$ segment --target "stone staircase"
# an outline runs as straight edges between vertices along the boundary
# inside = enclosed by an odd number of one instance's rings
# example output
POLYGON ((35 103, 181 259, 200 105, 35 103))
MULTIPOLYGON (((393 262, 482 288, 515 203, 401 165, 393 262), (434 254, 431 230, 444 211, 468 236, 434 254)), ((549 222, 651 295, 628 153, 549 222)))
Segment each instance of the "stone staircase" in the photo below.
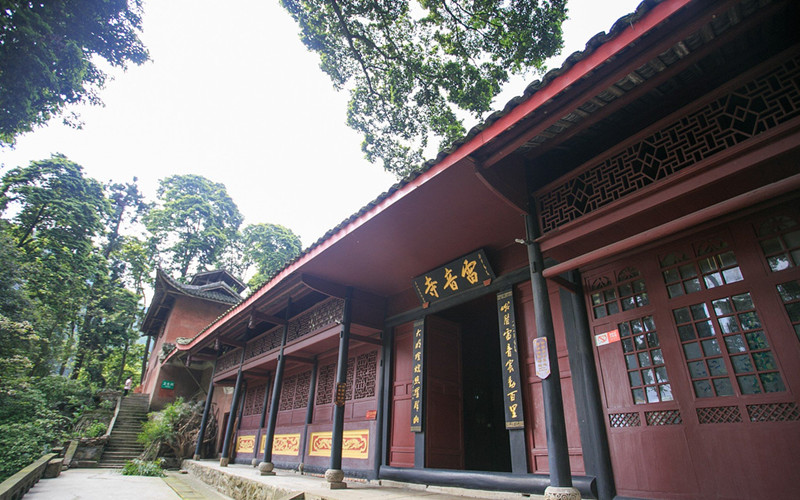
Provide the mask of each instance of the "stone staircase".
POLYGON ((126 461, 136 458, 143 452, 144 448, 137 440, 137 436, 141 431, 141 424, 147 420, 147 414, 149 407, 149 394, 130 394, 129 396, 122 398, 120 409, 98 466, 102 468, 122 468, 126 461))

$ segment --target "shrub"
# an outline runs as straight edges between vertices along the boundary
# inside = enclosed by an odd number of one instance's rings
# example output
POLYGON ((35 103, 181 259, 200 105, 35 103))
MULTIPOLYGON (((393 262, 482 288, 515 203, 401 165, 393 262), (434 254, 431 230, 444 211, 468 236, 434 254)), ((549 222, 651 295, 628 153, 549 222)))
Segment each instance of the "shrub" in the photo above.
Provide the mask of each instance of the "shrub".
POLYGON ((85 437, 93 438, 101 436, 105 434, 108 428, 107 424, 98 421, 94 421, 85 431, 85 437))
POLYGON ((136 459, 134 459, 127 461, 122 470, 122 475, 154 476, 152 477, 164 477, 165 475, 162 467, 163 459, 159 458, 151 461, 136 459))
MULTIPOLYGON (((138 440, 146 446, 144 457, 153 457, 160 454, 162 445, 168 447, 178 460, 191 456, 195 447, 203 410, 203 402, 186 402, 181 398, 177 398, 175 402, 166 406, 162 411, 150 413, 148 421, 143 424, 143 430, 138 436, 138 440)), ((216 428, 210 419, 206 437, 215 435, 216 428)))

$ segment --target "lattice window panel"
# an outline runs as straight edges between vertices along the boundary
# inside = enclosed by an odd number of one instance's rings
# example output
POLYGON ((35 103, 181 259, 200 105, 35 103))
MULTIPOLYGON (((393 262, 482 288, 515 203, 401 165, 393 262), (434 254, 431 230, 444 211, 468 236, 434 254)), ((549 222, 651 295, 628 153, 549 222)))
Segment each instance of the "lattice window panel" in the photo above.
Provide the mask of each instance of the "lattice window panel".
POLYGON ((789 213, 772 216, 755 227, 764 256, 771 271, 775 272, 794 267, 800 266, 800 225, 797 215, 789 213))
POLYGON ((743 422, 739 408, 736 406, 726 406, 722 407, 696 408, 699 423, 704 424, 733 423, 738 423, 743 422))
POLYGON ((768 341, 767 336, 749 292, 728 297, 712 300, 713 308, 741 394, 755 394, 765 392, 781 392, 786 390, 784 383, 768 341))
POLYGON ((229 352, 223 355, 218 359, 216 367, 216 372, 219 373, 223 372, 238 365, 241 357, 241 348, 229 352))
POLYGON ((260 415, 263 407, 265 392, 267 388, 266 384, 261 384, 248 389, 245 398, 244 416, 260 415))
POLYGON ((334 386, 336 371, 336 363, 331 363, 319 368, 318 380, 316 400, 316 405, 321 405, 330 404, 333 399, 334 386))
POLYGON ((284 378, 281 390, 281 393, 279 411, 293 410, 294 405, 295 391, 298 377, 296 375, 284 378))
POLYGON ((271 351, 280 347, 282 338, 283 328, 282 326, 277 326, 269 331, 264 335, 257 338, 247 344, 245 358, 250 359, 271 351))
POLYGON ((310 389, 311 369, 298 375, 295 392, 293 407, 295 409, 303 408, 307 407, 309 398, 310 389))
POLYGON ((347 363, 346 382, 346 400, 353 400, 353 391, 355 371, 355 358, 349 358, 347 363))
POLYGON ((292 341, 309 334, 327 325, 342 321, 344 308, 344 299, 331 298, 323 302, 319 305, 297 317, 290 322, 287 341, 292 341))
POLYGON ((356 371, 357 375, 354 392, 354 399, 363 399, 375 396, 375 389, 377 370, 377 351, 373 351, 363 354, 357 357, 356 362, 356 371))
POLYGON ((800 420, 800 408, 793 402, 782 403, 760 404, 746 406, 749 418, 751 422, 775 422, 796 421, 800 420))
POLYGON ((780 297, 784 304, 786 311, 793 326, 795 333, 800 341, 800 281, 795 280, 779 284, 776 287, 780 297))
POLYGON ((715 327, 711 317, 710 308, 708 304, 704 302, 673 310, 673 316, 682 344, 682 348, 696 396, 700 398, 705 398, 719 396, 734 396, 734 390, 728 375, 728 369, 722 354, 719 340, 716 336, 715 327))
POLYGON ((673 298, 744 280, 734 253, 726 241, 719 239, 702 242, 695 244, 691 251, 685 249, 669 253, 660 257, 660 264, 664 281, 669 297, 673 298))
POLYGON ((800 114, 800 57, 785 62, 780 66, 669 124, 658 131, 571 178, 562 185, 538 196, 541 229, 546 233, 615 201, 788 121, 800 114))
POLYGON ((648 426, 654 426, 677 425, 682 424, 682 418, 679 410, 663 410, 659 411, 651 411, 645 412, 645 418, 648 426))
POLYGON ((648 305, 649 301, 644 280, 637 269, 633 267, 627 267, 615 274, 616 287, 608 276, 597 277, 587 284, 589 288, 593 314, 596 319, 616 314, 622 311, 627 311, 648 305))
POLYGON ((629 413, 621 413, 609 414, 609 419, 610 427, 615 428, 633 427, 637 427, 641 425, 640 417, 638 412, 631 412, 629 413))
POLYGON ((674 400, 659 339, 652 316, 647 316, 619 323, 618 328, 627 369, 628 380, 634 404, 655 403, 674 400))

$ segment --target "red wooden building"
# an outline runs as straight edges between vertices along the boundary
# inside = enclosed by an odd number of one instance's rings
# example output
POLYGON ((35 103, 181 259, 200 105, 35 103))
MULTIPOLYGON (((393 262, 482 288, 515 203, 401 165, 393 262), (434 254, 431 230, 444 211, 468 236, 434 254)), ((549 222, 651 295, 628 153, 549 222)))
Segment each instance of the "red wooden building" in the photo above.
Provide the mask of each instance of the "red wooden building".
POLYGON ((541 494, 546 486, 575 487, 583 497, 688 498, 785 498, 794 494, 800 462, 800 170, 800 5, 792 1, 647 1, 538 82, 412 178, 404 180, 324 236, 271 281, 171 352, 172 362, 214 362, 211 397, 223 427, 218 444, 223 461, 262 462, 262 474, 274 466, 326 473, 331 487, 341 487, 340 469, 346 475, 541 494))

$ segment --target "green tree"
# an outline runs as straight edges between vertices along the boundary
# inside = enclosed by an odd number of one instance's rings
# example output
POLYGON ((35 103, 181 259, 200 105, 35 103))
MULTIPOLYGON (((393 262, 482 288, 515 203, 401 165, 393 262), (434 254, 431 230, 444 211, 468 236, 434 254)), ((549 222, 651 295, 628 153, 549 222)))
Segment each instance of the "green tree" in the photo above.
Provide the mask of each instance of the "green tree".
POLYGON ((145 226, 152 234, 151 244, 160 265, 170 272, 177 273, 180 278, 186 280, 189 274, 210 269, 218 264, 229 242, 235 239, 242 217, 236 205, 228 194, 224 185, 209 180, 199 175, 188 174, 172 176, 161 180, 158 192, 159 204, 144 217, 145 226))
MULTIPOLYGON (((142 26, 142 0, 49 0, 45 2, 35 2, 15 0, 0 0, 0 146, 14 143, 17 136, 47 122, 52 117, 62 113, 67 105, 80 102, 101 103, 96 91, 104 86, 107 75, 97 64, 99 57, 112 66, 125 69, 129 63, 141 64, 148 60, 148 53, 138 37, 142 26)), ((65 121, 77 126, 74 117, 65 121)))
POLYGON ((53 370, 52 362, 60 357, 60 352, 71 343, 79 321, 79 314, 96 274, 96 268, 105 264, 98 258, 94 242, 103 232, 103 217, 111 210, 100 183, 83 176, 82 168, 62 155, 54 155, 50 159, 34 162, 28 166, 13 169, 6 173, 0 184, 0 216, 7 213, 12 216, 2 226, 19 250, 26 272, 24 285, 29 296, 38 304, 37 313, 21 319, 35 320, 35 328, 40 342, 30 350, 35 373, 46 374, 53 370))
POLYGON ((362 149, 370 161, 382 160, 384 168, 398 175, 404 175, 419 167, 430 134, 440 138, 442 147, 463 136, 466 131, 454 110, 461 109, 479 118, 490 109, 491 103, 511 74, 521 74, 532 68, 542 70, 544 59, 559 52, 562 45, 561 24, 566 16, 566 0, 421 0, 417 3, 401 0, 391 2, 374 0, 281 0, 282 4, 299 25, 301 41, 320 56, 320 68, 329 75, 336 89, 349 89, 348 125, 364 135, 362 149))
POLYGON ((289 262, 299 255, 302 248, 300 238, 289 229, 281 225, 261 223, 245 226, 242 237, 246 261, 256 267, 256 273, 247 284, 251 290, 255 290, 280 270, 289 262))

